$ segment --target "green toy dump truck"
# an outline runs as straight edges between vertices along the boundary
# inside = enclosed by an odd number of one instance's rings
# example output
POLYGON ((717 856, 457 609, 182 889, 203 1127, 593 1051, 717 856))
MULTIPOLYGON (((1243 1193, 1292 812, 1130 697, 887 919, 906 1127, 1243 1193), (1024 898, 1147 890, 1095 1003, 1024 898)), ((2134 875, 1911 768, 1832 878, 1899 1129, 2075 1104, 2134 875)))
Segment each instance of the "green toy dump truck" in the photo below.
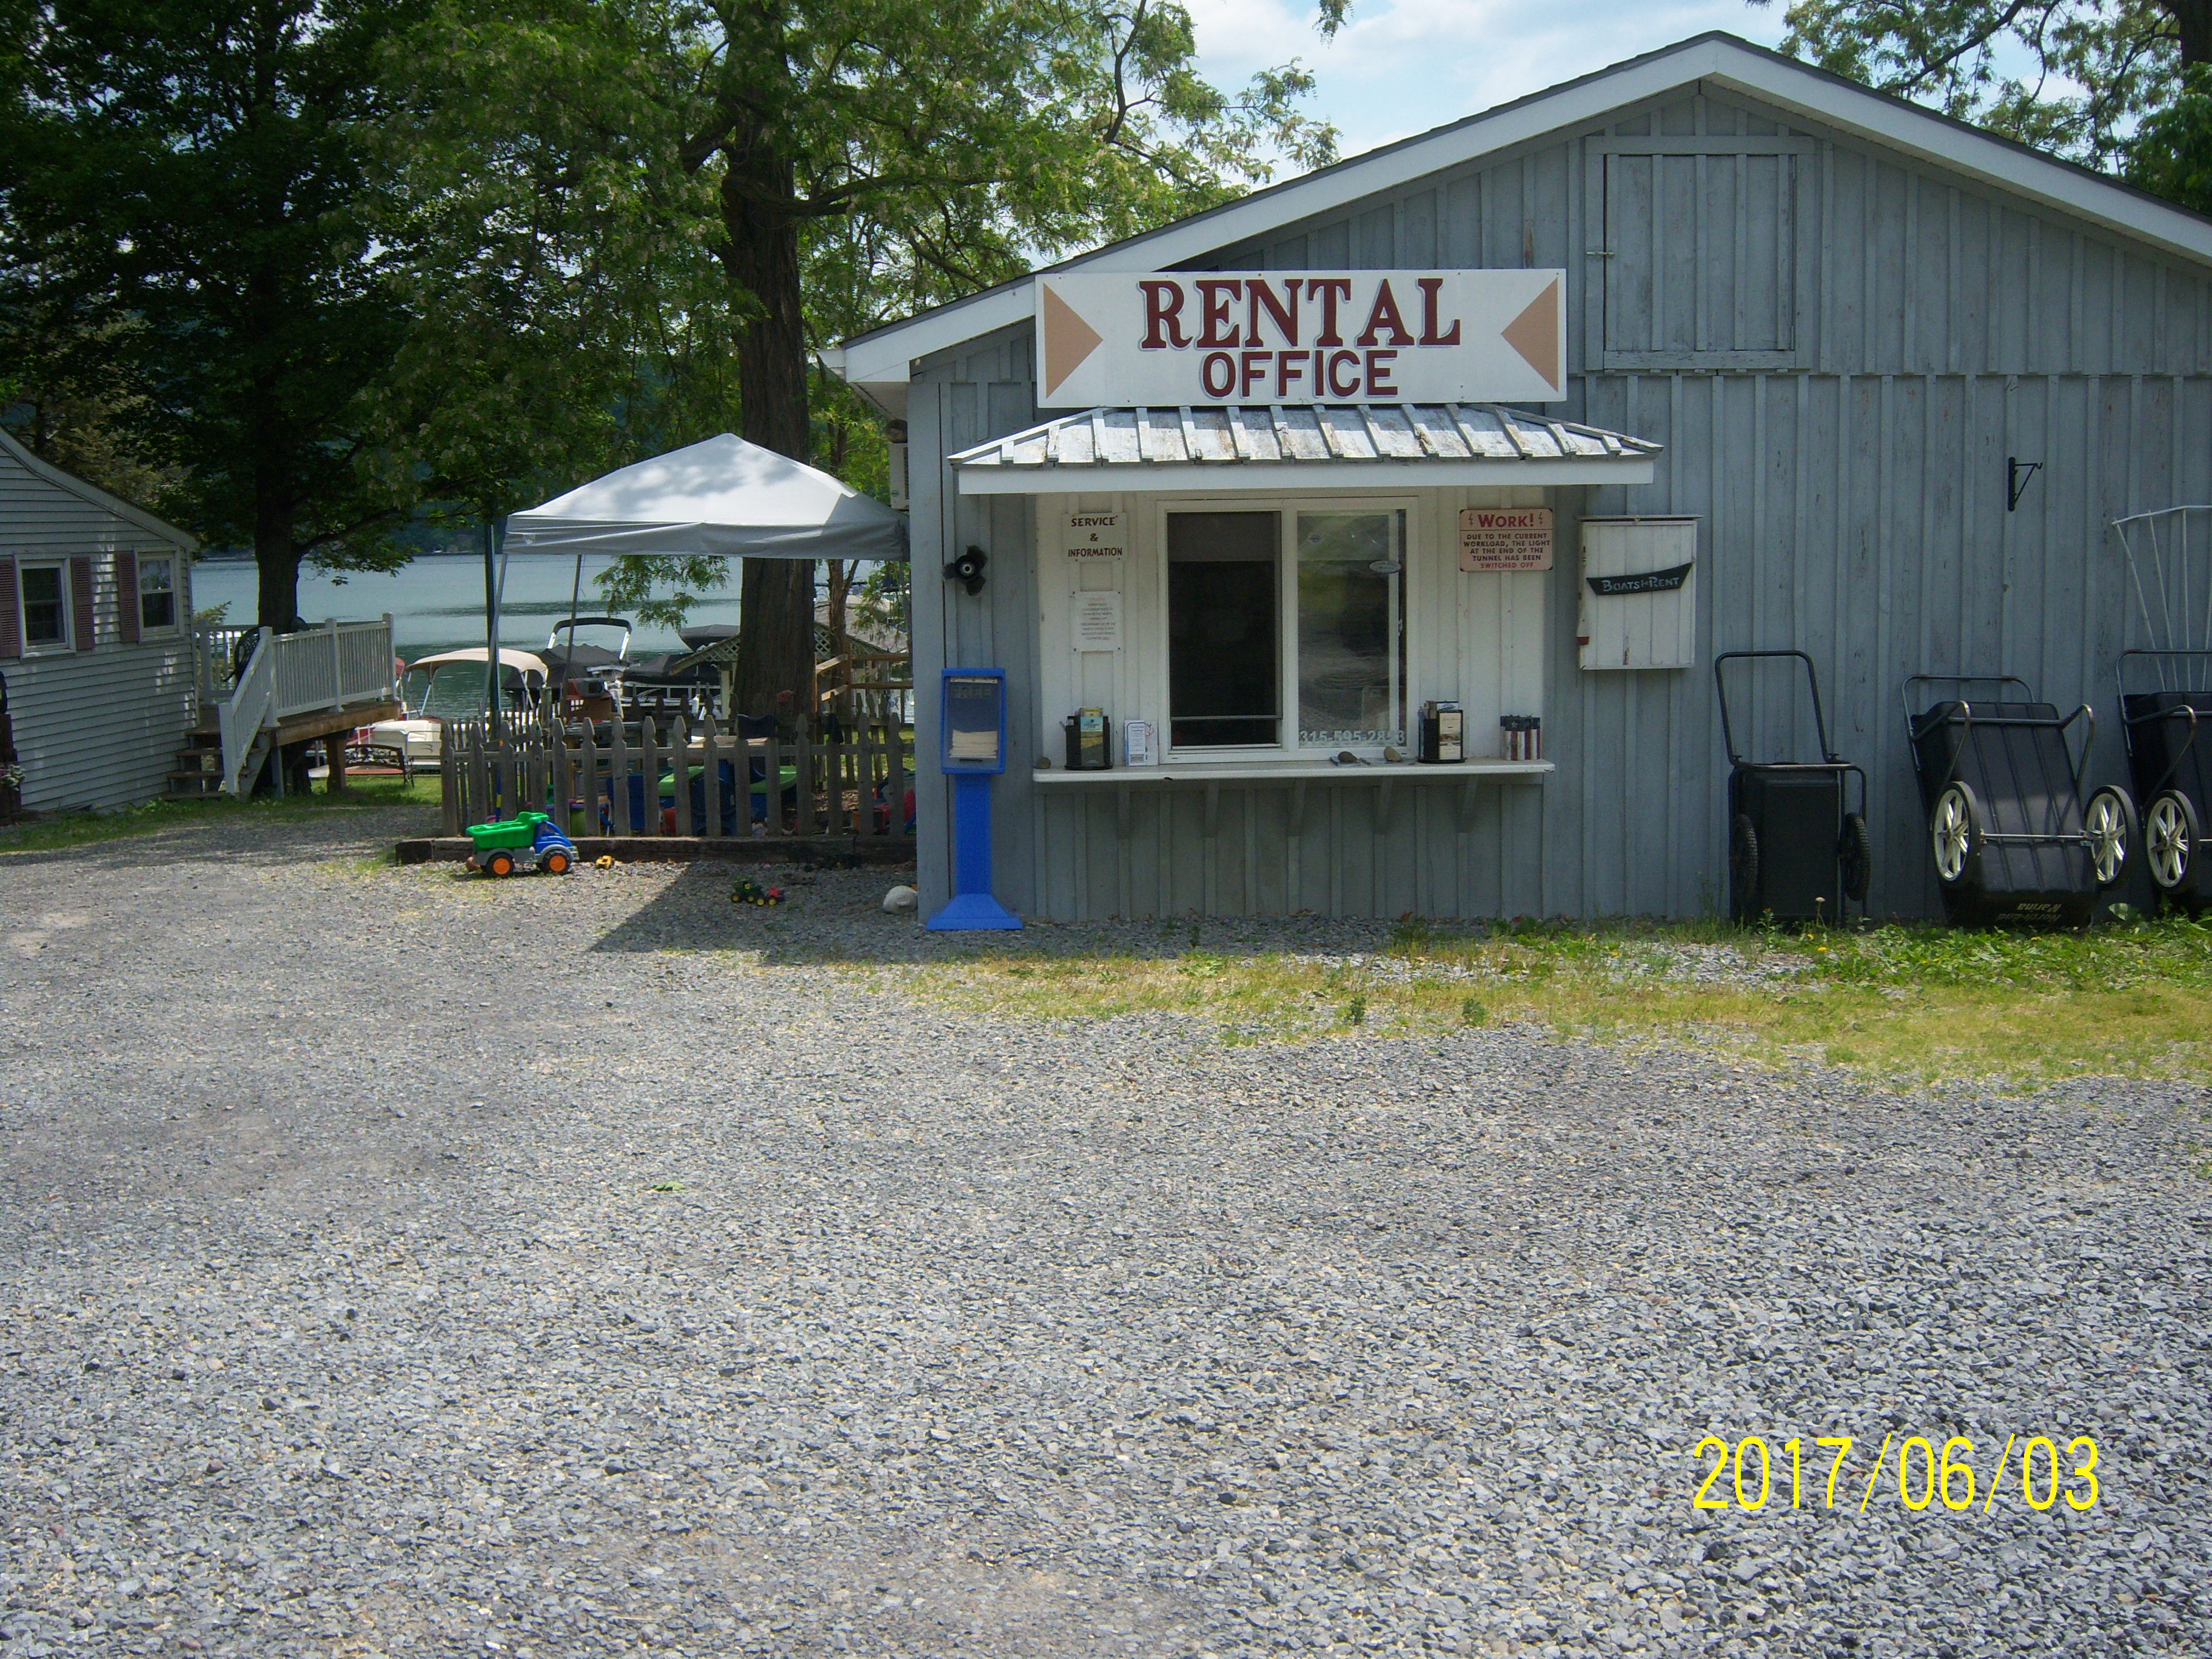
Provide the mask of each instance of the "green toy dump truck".
POLYGON ((526 868, 562 875, 574 867, 577 854, 574 842, 544 812, 524 811, 509 820, 468 826, 467 832, 474 845, 471 866, 493 877, 504 877, 526 868))

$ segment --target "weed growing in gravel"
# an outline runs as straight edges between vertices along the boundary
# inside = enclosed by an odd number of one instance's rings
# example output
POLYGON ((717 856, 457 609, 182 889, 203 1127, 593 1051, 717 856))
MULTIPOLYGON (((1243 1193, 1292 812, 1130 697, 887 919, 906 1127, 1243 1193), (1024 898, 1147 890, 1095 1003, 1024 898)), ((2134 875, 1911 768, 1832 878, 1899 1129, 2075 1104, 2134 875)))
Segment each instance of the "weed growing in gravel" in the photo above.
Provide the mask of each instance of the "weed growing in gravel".
POLYGON ((1464 929, 1408 919, 1379 952, 1328 956, 1288 951, 1040 957, 982 956, 915 969, 920 988, 963 1005, 1049 1019, 1170 1010, 1215 1020, 1226 1042, 1297 1040, 1335 1035, 1424 1036, 1492 1024, 1532 1021, 1558 1032, 1618 1042, 1689 1041, 1723 1046, 1750 1059, 1835 1065, 1905 1084, 1963 1077, 2024 1086, 2085 1074, 2212 1079, 2212 927, 2176 918, 2061 934, 1976 933, 1923 925, 1787 933, 1719 923, 1585 926, 1521 921, 1464 929))

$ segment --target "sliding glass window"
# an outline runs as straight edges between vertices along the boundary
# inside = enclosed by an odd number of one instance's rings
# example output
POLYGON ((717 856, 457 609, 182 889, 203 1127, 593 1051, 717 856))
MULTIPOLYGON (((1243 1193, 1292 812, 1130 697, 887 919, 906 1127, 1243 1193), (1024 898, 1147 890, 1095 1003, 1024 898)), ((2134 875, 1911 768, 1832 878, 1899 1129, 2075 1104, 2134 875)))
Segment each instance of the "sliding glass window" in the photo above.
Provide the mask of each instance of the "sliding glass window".
POLYGON ((1167 518, 1169 658, 1170 743, 1176 749, 1273 745, 1279 743, 1281 691, 1279 608, 1281 514, 1273 512, 1172 513, 1167 518))
POLYGON ((1334 749, 1402 745, 1406 743, 1404 589, 1405 512, 1399 510, 1301 513, 1297 517, 1297 653, 1299 747, 1334 749))

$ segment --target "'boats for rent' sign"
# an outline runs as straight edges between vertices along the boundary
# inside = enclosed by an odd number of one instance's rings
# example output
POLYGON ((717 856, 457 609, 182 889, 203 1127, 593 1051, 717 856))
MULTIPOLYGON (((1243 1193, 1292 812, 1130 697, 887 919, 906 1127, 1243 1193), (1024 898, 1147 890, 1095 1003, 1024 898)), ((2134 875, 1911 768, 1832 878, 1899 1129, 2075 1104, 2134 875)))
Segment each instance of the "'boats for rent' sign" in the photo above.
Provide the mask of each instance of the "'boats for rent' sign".
POLYGON ((1556 400, 1565 396, 1565 272, 1556 269, 1253 273, 1169 272, 1041 276, 1036 280, 1037 336, 1042 344, 1041 404, 1054 409, 1091 405, 1556 400))

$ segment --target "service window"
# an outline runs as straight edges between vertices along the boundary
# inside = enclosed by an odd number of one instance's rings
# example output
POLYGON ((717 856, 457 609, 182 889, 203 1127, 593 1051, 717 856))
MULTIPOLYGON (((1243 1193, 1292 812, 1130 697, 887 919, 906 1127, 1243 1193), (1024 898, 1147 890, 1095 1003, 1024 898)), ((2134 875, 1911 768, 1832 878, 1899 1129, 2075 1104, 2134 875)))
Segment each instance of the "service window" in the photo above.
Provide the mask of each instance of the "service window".
POLYGON ((25 565, 20 567, 24 647, 28 650, 69 647, 70 610, 65 568, 61 564, 25 565))
POLYGON ((1401 508, 1313 507, 1279 510, 1170 512, 1166 518, 1170 738, 1173 749, 1375 749, 1405 743, 1406 631, 1404 623, 1406 514, 1401 508))
POLYGON ((1281 514, 1273 512, 1174 513, 1168 517, 1168 602, 1170 742, 1176 748, 1271 746, 1279 742, 1280 687, 1279 611, 1281 514))
POLYGON ((141 630, 145 633, 173 629, 176 623, 175 565, 172 556, 142 556, 138 562, 138 580, 141 630))

